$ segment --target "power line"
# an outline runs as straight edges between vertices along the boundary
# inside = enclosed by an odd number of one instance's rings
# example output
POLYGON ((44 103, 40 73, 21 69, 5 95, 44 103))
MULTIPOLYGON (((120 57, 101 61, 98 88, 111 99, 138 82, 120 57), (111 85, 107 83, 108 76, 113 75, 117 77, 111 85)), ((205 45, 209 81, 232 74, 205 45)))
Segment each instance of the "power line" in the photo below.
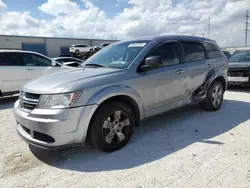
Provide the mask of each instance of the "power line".
POLYGON ((248 9, 246 15, 245 14, 246 19, 245 26, 246 24, 245 33, 245 46, 247 46, 248 36, 248 30, 249 32, 248 27, 250 23, 249 22, 250 15, 249 17, 248 13, 248 9))

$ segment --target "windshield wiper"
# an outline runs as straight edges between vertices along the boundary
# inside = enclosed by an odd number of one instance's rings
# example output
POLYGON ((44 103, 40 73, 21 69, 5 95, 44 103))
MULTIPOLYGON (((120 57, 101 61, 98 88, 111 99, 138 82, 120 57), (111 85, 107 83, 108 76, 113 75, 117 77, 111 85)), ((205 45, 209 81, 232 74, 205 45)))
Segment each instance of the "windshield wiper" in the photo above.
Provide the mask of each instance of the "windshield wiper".
POLYGON ((107 66, 100 64, 86 64, 83 66, 93 66, 100 67, 109 68, 107 66))

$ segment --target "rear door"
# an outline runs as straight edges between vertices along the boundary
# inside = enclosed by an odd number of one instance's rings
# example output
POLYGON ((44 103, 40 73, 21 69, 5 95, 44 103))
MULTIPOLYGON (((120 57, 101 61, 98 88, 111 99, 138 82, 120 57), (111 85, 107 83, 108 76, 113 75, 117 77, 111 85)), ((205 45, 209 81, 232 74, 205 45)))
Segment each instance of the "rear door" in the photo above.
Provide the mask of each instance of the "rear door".
POLYGON ((28 83, 30 81, 38 78, 52 73, 57 71, 61 70, 61 66, 52 66, 52 61, 49 59, 40 55, 31 53, 23 53, 23 59, 26 65, 26 75, 28 83))
POLYGON ((195 91, 204 83, 207 77, 208 72, 213 68, 213 61, 206 58, 206 56, 203 44, 199 42, 189 41, 183 41, 181 42, 182 46, 182 49, 184 58, 184 62, 186 66, 186 85, 188 92, 190 96, 195 91))
POLYGON ((18 92, 21 88, 26 82, 25 67, 25 65, 22 58, 21 53, 9 52, 3 52, 5 53, 0 53, 0 90, 4 93, 11 93, 18 92))

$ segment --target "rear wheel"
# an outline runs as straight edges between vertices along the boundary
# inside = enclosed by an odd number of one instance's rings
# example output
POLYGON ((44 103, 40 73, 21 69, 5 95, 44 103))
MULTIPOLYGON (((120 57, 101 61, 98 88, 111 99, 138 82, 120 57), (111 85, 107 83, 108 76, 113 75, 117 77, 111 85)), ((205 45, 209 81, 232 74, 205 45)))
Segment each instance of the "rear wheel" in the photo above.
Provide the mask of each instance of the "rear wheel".
POLYGON ((89 133, 89 138, 92 144, 97 148, 105 152, 112 152, 120 149, 124 147, 129 141, 132 136, 134 128, 135 122, 135 118, 131 108, 126 104, 122 102, 118 101, 113 101, 100 106, 99 110, 95 114, 91 122, 89 133))
POLYGON ((208 90, 206 102, 206 109, 210 111, 215 111, 219 109, 220 108, 223 101, 224 93, 224 89, 223 85, 220 81, 216 81, 212 83, 208 90))

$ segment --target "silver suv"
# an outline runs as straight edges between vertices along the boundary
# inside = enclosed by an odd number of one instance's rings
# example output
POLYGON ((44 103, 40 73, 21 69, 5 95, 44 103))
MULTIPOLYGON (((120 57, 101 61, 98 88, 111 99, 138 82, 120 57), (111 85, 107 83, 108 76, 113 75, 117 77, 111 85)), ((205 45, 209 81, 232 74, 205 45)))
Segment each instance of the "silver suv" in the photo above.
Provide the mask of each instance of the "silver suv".
POLYGON ((47 149, 54 149, 74 145, 84 145, 87 138, 95 147, 107 152, 111 152, 122 148, 128 143, 134 131, 134 127, 139 125, 142 119, 195 102, 203 101, 207 109, 211 111, 218 110, 222 103, 224 93, 227 87, 227 59, 215 41, 203 38, 184 36, 162 36, 162 37, 125 41, 114 43, 102 50, 86 61, 83 68, 50 75, 31 82, 23 87, 19 98, 14 107, 14 112, 17 123, 17 131, 21 138, 30 144, 47 149))

